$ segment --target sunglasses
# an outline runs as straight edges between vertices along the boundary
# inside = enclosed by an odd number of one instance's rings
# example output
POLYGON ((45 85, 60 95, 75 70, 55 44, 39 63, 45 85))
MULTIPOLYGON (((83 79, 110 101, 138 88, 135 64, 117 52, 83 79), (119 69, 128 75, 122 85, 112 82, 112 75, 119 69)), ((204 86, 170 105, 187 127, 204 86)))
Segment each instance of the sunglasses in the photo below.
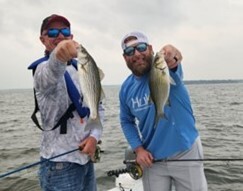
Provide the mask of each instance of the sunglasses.
POLYGON ((143 52, 147 50, 148 45, 145 43, 140 43, 135 46, 132 46, 128 47, 125 49, 124 50, 124 54, 127 56, 131 56, 135 54, 135 50, 137 50, 139 52, 143 52))
POLYGON ((48 35, 48 37, 52 38, 56 38, 60 33, 65 37, 69 37, 71 34, 71 32, 69 28, 55 29, 57 28, 50 28, 52 29, 48 29, 47 33, 44 35, 48 35))

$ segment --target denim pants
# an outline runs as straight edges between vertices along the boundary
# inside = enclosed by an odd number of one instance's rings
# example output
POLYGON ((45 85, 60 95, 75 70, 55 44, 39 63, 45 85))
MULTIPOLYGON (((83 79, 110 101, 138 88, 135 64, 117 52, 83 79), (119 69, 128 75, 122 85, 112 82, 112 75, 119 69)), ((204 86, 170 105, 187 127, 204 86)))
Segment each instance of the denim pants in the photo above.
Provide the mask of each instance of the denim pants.
MULTIPOLYGON (((57 162, 47 161, 41 163, 39 171, 39 176, 40 184, 42 191, 95 191, 97 190, 96 183, 96 179, 94 171, 94 166, 92 162, 90 160, 87 164, 83 165, 67 162, 57 162)), ((41 162, 45 159, 41 158, 41 162)))

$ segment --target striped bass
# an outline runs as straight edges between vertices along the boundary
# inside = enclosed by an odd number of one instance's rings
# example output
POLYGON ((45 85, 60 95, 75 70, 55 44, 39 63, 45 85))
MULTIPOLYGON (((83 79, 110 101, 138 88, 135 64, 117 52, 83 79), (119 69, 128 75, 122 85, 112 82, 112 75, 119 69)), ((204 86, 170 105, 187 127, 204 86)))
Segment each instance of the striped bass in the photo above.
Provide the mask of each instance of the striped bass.
POLYGON ((83 94, 84 100, 84 102, 90 110, 89 122, 94 122, 96 123, 102 128, 98 110, 99 110, 99 104, 102 98, 104 98, 104 94, 102 89, 101 82, 104 76, 103 72, 98 68, 93 58, 92 57, 81 44, 78 50, 78 71, 81 89, 83 94))
POLYGON ((165 106, 168 102, 170 90, 170 85, 171 79, 169 75, 169 70, 167 64, 164 59, 164 56, 162 52, 158 52, 155 56, 152 65, 149 75, 149 82, 150 96, 149 101, 154 103, 155 109, 154 129, 155 128, 156 128, 160 118, 166 118, 165 114, 164 113, 164 108, 165 106))

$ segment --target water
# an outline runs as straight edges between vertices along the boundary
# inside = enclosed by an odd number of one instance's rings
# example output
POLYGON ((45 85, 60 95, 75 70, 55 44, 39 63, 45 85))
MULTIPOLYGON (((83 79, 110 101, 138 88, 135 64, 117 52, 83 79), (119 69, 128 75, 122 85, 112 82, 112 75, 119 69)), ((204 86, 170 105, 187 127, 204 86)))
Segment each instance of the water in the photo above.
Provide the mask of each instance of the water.
MULTIPOLYGON (((204 148, 204 152, 205 158, 243 158, 243 83, 225 83, 221 84, 200 84, 187 86, 190 92, 194 111, 204 148)), ((1 153, 0 158, 0 174, 7 172, 22 166, 34 163, 39 161, 39 156, 38 151, 40 130, 34 126, 30 118, 34 107, 33 94, 32 90, 0 90, 0 149, 1 153)), ((101 147, 103 151, 100 162, 95 165, 99 191, 105 191, 115 186, 115 179, 112 177, 107 177, 106 172, 110 170, 124 168, 123 162, 124 158, 124 151, 127 146, 127 144, 120 128, 118 115, 119 111, 118 92, 120 87, 116 86, 105 86, 106 100, 105 104, 106 110, 106 116, 103 139, 101 147)), ((209 191, 243 191, 243 161, 229 162, 219 162, 205 162, 205 171, 208 183, 209 191)), ((39 166, 37 166, 8 176, 0 180, 0 191, 40 191, 36 174, 39 166)))

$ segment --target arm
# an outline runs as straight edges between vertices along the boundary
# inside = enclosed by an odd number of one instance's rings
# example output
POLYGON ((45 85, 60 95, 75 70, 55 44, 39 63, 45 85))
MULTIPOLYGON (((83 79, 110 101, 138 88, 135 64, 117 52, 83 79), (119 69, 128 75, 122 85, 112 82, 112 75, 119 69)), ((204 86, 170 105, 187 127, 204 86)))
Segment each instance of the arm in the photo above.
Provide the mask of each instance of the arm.
POLYGON ((151 167, 153 162, 153 158, 154 159, 151 153, 145 149, 141 146, 139 146, 139 147, 135 149, 136 157, 136 161, 140 166, 145 167, 151 167))
POLYGON ((81 149, 82 147, 82 152, 90 156, 91 158, 91 160, 94 156, 96 150, 96 146, 99 141, 100 141, 102 134, 103 130, 104 118, 104 108, 102 102, 99 106, 99 115, 101 124, 93 123, 89 124, 89 128, 91 129, 89 136, 85 139, 83 140, 79 146, 81 149))
POLYGON ((160 50, 164 55, 164 57, 169 69, 170 75, 173 79, 174 80, 176 85, 177 85, 181 84, 183 77, 183 73, 182 69, 181 62, 183 58, 181 53, 178 49, 173 46, 169 44, 167 45, 166 45, 160 50))
POLYGON ((180 64, 183 58, 181 53, 178 49, 173 46, 169 44, 167 45, 166 45, 160 50, 164 55, 165 60, 170 70, 175 71, 178 65, 179 64, 180 64))
POLYGON ((138 128, 135 122, 135 117, 134 117, 126 103, 125 98, 126 97, 121 89, 119 97, 120 99, 120 116, 121 126, 124 134, 128 142, 136 154, 136 162, 143 167, 148 167, 152 165, 153 158, 151 153, 145 149, 143 147, 142 142, 139 135, 138 128))
POLYGON ((35 88, 39 90, 40 91, 45 91, 49 89, 52 89, 56 87, 58 81, 62 78, 66 68, 66 64, 68 60, 77 56, 77 52, 76 48, 78 43, 72 40, 65 40, 61 42, 57 45, 57 46, 52 52, 48 61, 47 62, 42 64, 37 67, 34 77, 35 81, 35 88))
POLYGON ((138 147, 142 145, 142 142, 140 138, 136 123, 135 122, 135 118, 132 113, 131 113, 129 108, 126 103, 125 98, 126 96, 121 89, 119 97, 120 101, 120 121, 123 132, 128 142, 132 148, 133 150, 138 147))

